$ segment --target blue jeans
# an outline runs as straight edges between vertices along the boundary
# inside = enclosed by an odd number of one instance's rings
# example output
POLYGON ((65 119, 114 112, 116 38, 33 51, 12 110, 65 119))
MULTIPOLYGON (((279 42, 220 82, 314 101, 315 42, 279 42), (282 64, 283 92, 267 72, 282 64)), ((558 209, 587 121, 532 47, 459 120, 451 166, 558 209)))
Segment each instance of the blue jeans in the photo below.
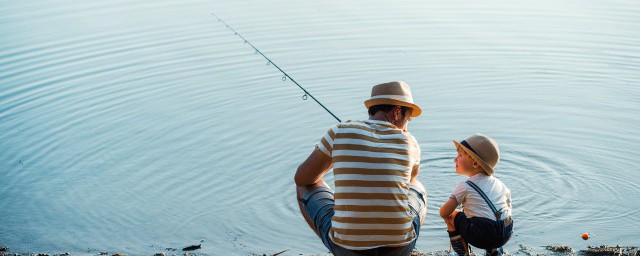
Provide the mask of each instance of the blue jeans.
POLYGON ((398 247, 381 247, 365 250, 352 250, 344 248, 334 243, 330 238, 331 220, 334 215, 334 208, 335 204, 333 191, 327 187, 320 187, 306 193, 301 200, 314 225, 314 227, 319 234, 322 241, 332 254, 336 256, 358 256, 362 255, 397 256, 409 256, 415 245, 419 234, 421 223, 421 212, 426 210, 426 192, 420 190, 412 186, 409 188, 409 203, 410 211, 413 216, 413 226, 416 233, 416 239, 411 243, 407 245, 398 247))

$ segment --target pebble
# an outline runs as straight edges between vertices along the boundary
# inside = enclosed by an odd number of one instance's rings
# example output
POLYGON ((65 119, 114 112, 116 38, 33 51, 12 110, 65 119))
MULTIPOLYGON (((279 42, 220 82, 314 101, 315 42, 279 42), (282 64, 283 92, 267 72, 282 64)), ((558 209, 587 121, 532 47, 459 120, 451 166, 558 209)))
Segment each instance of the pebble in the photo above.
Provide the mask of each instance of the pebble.
POLYGON ((190 251, 194 250, 201 249, 201 244, 197 245, 193 245, 186 247, 181 250, 185 251, 190 251))

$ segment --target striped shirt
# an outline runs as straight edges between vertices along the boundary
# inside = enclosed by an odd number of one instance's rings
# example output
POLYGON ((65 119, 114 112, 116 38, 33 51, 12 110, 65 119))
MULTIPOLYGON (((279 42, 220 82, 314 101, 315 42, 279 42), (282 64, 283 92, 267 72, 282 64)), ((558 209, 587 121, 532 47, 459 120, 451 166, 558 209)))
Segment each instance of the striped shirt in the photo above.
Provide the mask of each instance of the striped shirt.
POLYGON ((389 122, 374 120, 350 121, 333 126, 316 146, 319 150, 332 158, 335 186, 335 214, 332 219, 331 239, 337 244, 347 249, 362 250, 385 246, 402 246, 411 243, 416 237, 409 208, 408 191, 413 168, 418 168, 420 161, 420 148, 415 138, 409 133, 397 128, 389 122))

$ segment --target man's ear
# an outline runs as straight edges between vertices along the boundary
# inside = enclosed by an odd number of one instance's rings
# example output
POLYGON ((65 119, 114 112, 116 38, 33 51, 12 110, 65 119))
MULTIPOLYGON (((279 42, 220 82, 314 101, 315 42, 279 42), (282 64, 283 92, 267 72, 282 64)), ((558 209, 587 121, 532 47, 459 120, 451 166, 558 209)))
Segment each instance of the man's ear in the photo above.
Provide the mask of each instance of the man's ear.
POLYGON ((396 117, 396 118, 400 119, 403 115, 402 111, 402 107, 398 106, 394 106, 393 110, 394 114, 396 117))

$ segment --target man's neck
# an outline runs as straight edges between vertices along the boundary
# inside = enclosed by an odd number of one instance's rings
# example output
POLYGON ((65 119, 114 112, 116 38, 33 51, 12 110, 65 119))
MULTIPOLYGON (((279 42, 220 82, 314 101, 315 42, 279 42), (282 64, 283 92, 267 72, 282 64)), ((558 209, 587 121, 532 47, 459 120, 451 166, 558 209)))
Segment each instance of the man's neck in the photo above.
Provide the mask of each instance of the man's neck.
POLYGON ((393 125, 398 129, 400 129, 404 131, 402 127, 397 127, 399 126, 389 120, 390 119, 386 117, 383 112, 380 111, 376 113, 376 114, 369 117, 369 120, 373 120, 382 121, 388 122, 393 125))
POLYGON ((384 121, 391 123, 388 119, 384 114, 382 111, 379 111, 375 114, 370 116, 369 119, 369 120, 373 120, 384 121))

